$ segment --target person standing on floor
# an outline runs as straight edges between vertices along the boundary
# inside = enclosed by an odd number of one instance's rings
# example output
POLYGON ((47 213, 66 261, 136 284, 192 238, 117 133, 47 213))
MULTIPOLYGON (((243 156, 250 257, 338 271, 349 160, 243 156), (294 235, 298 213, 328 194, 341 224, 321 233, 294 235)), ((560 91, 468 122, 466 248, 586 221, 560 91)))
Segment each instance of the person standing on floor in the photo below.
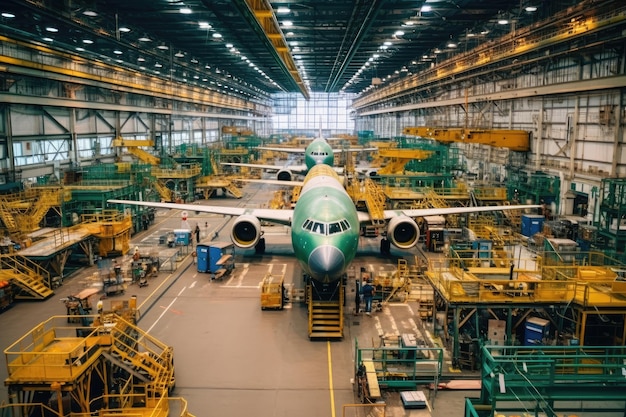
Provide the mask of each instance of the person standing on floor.
POLYGON ((369 281, 366 281, 362 287, 361 291, 363 295, 365 304, 365 309, 366 315, 370 315, 371 313, 372 301, 375 294, 375 288, 371 285, 369 281))
POLYGON ((355 315, 359 315, 360 313, 360 307, 362 294, 361 291, 361 287, 360 282, 356 279, 355 286, 355 311, 355 315))
POLYGON ((198 224, 197 223, 194 231, 196 239, 196 240, 197 245, 200 241, 200 228, 198 224))

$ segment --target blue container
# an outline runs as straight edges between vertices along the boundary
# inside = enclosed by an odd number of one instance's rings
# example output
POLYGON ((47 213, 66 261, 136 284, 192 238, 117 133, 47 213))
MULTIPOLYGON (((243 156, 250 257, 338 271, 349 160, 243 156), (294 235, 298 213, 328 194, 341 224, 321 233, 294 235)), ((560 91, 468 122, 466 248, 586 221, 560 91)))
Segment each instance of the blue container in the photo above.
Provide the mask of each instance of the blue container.
POLYGON ((550 327, 550 321, 536 317, 531 317, 526 320, 524 339, 524 345, 529 346, 542 345, 544 340, 548 335, 550 327))
POLYGON ((186 229, 176 229, 174 230, 175 238, 175 244, 178 246, 189 245, 190 243, 191 235, 191 231, 186 229))
POLYGON ((198 244, 196 247, 196 253, 197 271, 204 273, 209 272, 209 246, 205 245, 198 244))
POLYGON ((545 218, 543 215, 523 214, 521 217, 521 234, 525 236, 530 237, 542 231, 543 225, 545 218))

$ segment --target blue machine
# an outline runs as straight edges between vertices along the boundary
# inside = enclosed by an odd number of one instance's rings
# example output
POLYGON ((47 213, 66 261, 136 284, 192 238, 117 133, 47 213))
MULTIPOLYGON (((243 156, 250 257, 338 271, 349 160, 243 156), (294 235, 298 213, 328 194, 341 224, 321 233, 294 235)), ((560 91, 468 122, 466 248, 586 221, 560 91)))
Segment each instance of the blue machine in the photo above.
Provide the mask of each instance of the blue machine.
POLYGON ((530 237, 542 231, 543 225, 545 218, 543 215, 523 214, 521 217, 521 234, 524 236, 530 237))
POLYGON ((210 245, 198 244, 196 248, 197 268, 198 272, 208 273, 212 273, 212 279, 217 279, 234 269, 234 245, 229 242, 216 242, 210 245))
POLYGON ((191 231, 187 229, 176 229, 174 230, 175 240, 175 245, 178 246, 186 246, 190 244, 191 236, 191 231))
POLYGON ((544 339, 548 337, 549 332, 550 328, 550 321, 536 317, 531 317, 526 320, 524 336, 524 345, 527 346, 543 345, 544 339))

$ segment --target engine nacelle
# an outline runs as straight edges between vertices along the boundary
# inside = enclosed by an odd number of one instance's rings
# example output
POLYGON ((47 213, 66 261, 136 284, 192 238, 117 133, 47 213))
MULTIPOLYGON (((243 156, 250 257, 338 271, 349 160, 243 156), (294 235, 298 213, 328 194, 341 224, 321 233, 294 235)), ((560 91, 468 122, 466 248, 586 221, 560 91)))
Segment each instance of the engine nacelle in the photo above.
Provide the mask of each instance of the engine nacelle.
POLYGON ((236 246, 242 248, 250 248, 255 246, 258 242, 262 234, 260 221, 257 217, 249 215, 241 215, 235 219, 231 232, 231 239, 236 246))
POLYGON ((291 171, 289 170, 279 170, 277 174, 277 180, 282 181, 292 181, 293 175, 291 171))
POLYGON ((387 237, 393 245, 400 249, 408 249, 414 247, 417 243, 420 236, 420 232, 419 227, 415 221, 411 218, 406 216, 393 217, 388 223, 387 230, 387 237))

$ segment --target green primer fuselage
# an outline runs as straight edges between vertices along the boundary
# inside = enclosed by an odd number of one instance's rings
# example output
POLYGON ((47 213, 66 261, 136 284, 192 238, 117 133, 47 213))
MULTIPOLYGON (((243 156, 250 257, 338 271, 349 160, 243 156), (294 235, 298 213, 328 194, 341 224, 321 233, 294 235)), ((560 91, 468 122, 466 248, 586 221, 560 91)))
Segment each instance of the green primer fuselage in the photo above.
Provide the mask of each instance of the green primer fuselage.
POLYGON ((311 168, 307 176, 302 190, 293 212, 291 235, 294 252, 305 273, 314 279, 323 282, 329 282, 339 279, 343 275, 355 256, 358 246, 360 227, 355 206, 353 202, 343 187, 334 171, 328 165, 318 165, 311 168), (330 247, 338 249, 343 256, 343 262, 341 267, 333 269, 330 273, 324 273, 311 267, 311 253, 321 247, 330 247), (322 233, 303 228, 307 220, 326 225, 326 232, 322 233), (341 231, 336 231, 337 223, 341 223, 341 231))

